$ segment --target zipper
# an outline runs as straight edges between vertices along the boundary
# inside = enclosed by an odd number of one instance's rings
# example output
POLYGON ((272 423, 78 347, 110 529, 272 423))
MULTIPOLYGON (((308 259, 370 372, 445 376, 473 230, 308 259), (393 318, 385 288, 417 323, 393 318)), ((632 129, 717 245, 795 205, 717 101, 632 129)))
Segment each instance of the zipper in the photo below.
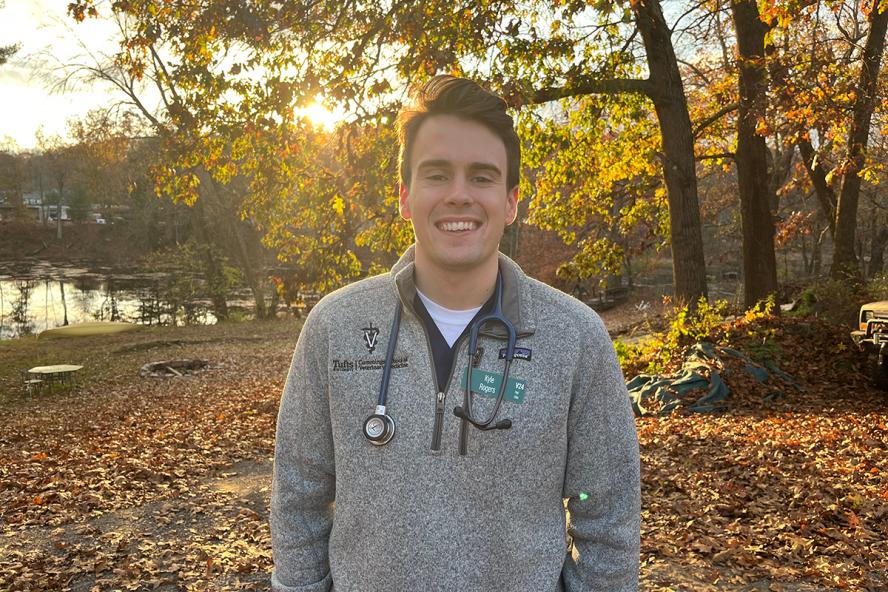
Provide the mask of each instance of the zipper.
MULTIPOLYGON (((431 445, 430 449, 433 451, 439 451, 441 446, 442 433, 443 429, 443 418, 445 407, 446 394, 452 378, 453 372, 453 368, 451 367, 450 374, 442 391, 437 392, 435 399, 435 417, 431 445)), ((412 307, 403 307, 418 321, 424 335, 429 359, 433 382, 437 388, 437 372, 435 360, 426 326, 422 319, 415 312, 412 307)), ((454 345, 457 347, 457 353, 462 340, 460 337, 454 345)), ((456 364, 456 355, 454 355, 454 367, 456 364)))
MULTIPOLYGON (((461 346, 465 336, 461 335, 454 344, 455 349, 454 360, 444 388, 436 394, 435 415, 431 445, 430 450, 439 452, 441 445, 446 396, 453 378, 454 370, 457 365, 461 346)), ((426 326, 422 319, 410 308, 405 307, 418 321, 424 334, 431 368, 433 382, 437 387, 437 372, 435 360, 426 326)), ((460 443, 468 437, 462 433, 466 431, 467 420, 461 420, 460 431, 460 443)))
POLYGON ((445 407, 445 392, 442 391, 437 393, 435 412, 435 420, 432 439, 431 450, 436 451, 440 450, 443 425, 443 419, 445 407))
MULTIPOLYGON (((457 365, 461 346, 463 341, 462 336, 454 343, 455 351, 453 361, 447 380, 442 391, 438 392, 436 399, 435 421, 433 433, 431 450, 436 451, 440 450, 440 446, 443 428, 443 418, 445 407, 446 395, 453 378, 454 370, 457 365)), ((421 319, 419 319, 426 336, 426 342, 430 359, 434 382, 437 386, 437 373, 435 365, 434 356, 425 326, 421 319)), ((461 419, 461 430, 463 423, 468 423, 461 419)))

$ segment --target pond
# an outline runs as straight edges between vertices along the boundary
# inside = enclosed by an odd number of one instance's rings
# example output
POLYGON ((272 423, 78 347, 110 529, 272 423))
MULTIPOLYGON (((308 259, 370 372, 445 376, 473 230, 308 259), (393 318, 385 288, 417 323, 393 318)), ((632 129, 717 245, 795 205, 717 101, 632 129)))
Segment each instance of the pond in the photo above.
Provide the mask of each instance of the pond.
MULTIPOLYGON (((69 324, 92 321, 123 321, 149 325, 211 324, 216 322, 210 301, 193 297, 202 285, 202 278, 165 273, 123 273, 117 270, 56 266, 42 261, 0 268, 0 340, 36 334, 44 330, 69 324), (194 287, 183 291, 182 285, 194 287)), ((229 309, 252 309, 249 290, 229 295, 229 309)))

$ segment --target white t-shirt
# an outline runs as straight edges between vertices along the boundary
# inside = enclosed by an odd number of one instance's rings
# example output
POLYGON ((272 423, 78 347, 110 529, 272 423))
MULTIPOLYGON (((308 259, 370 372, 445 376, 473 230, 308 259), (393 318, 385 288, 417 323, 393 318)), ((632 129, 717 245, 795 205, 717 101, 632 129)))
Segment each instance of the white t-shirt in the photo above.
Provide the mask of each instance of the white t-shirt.
POLYGON ((448 309, 439 305, 424 295, 421 291, 417 290, 417 293, 444 338, 451 348, 454 343, 482 307, 481 306, 467 310, 454 310, 448 309))

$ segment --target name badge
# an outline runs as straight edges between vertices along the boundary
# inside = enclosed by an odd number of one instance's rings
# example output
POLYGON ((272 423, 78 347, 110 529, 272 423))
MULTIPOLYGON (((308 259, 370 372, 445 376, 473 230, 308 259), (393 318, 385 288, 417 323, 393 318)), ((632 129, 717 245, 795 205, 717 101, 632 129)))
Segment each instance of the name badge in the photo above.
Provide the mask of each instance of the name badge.
MULTIPOLYGON (((493 398, 497 397, 502 381, 502 374, 473 368, 470 386, 472 392, 482 396, 493 398)), ((525 380, 513 377, 509 377, 503 396, 504 399, 515 403, 523 403, 526 390, 526 384, 525 380)))

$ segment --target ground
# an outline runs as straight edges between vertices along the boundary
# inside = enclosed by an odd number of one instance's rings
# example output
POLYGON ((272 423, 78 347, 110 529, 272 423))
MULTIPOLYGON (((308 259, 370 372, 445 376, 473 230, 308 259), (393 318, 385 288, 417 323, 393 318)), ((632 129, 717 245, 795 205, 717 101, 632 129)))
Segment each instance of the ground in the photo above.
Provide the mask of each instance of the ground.
MULTIPOLYGON (((300 324, 299 320, 223 324, 210 327, 155 328, 107 337, 49 341, 30 338, 0 344, 0 590, 268 590, 271 559, 267 521, 276 408, 300 324), (27 396, 20 385, 19 368, 62 361, 86 366, 74 388, 27 396), (188 378, 140 379, 137 370, 148 361, 197 357, 211 362, 211 369, 188 378)), ((857 371, 852 353, 842 345, 842 331, 807 333, 803 323, 785 328, 785 345, 805 340, 812 349, 835 348, 819 356, 786 351, 782 367, 805 381, 805 389, 768 403, 736 385, 731 410, 719 415, 679 415, 637 419, 642 455, 643 513, 641 587, 645 590, 876 590, 888 587, 888 483, 883 472, 888 444, 888 403, 857 371)), ((603 316, 623 333, 632 317, 619 310, 603 316)))

